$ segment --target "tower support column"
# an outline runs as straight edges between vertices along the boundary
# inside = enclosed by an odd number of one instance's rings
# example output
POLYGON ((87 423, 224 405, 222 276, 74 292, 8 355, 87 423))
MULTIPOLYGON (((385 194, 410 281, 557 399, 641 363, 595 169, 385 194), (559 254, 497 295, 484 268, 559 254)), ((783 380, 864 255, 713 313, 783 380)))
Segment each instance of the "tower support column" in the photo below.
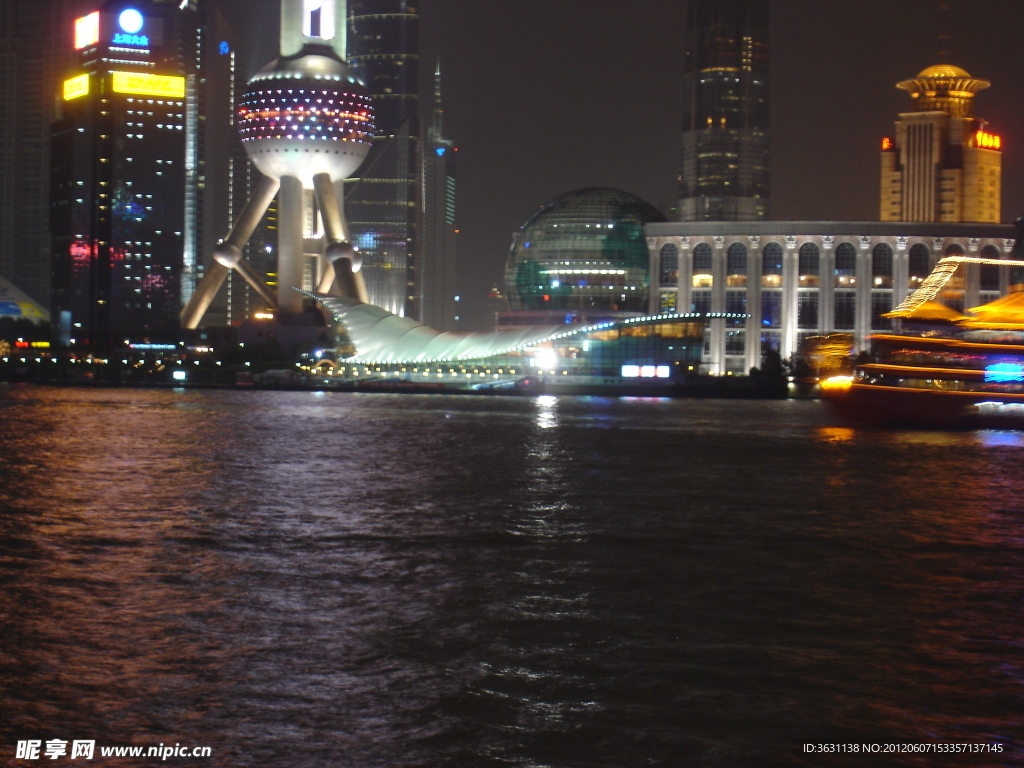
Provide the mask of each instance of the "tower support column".
POLYGON ((290 287, 303 285, 304 235, 304 198, 302 181, 292 176, 282 176, 279 197, 278 262, 278 307, 285 312, 300 312, 302 308, 302 296, 290 287))

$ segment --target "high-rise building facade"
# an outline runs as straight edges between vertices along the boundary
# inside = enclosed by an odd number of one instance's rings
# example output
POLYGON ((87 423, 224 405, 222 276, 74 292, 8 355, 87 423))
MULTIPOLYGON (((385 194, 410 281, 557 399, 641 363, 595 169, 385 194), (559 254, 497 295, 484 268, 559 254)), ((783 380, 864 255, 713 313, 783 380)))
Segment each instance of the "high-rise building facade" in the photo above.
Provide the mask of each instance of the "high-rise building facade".
POLYGON ((422 216, 422 151, 418 95, 418 3, 414 0, 349 0, 348 61, 354 73, 366 84, 375 109, 377 131, 371 153, 355 177, 346 182, 345 207, 354 241, 363 259, 362 270, 370 302, 401 316, 421 317, 422 272, 420 263, 422 216))
POLYGON ((148 2, 131 4, 116 0, 74 21, 74 44, 79 63, 63 82, 60 117, 53 125, 51 148, 52 307, 60 341, 68 345, 72 340, 96 350, 110 350, 128 343, 176 341, 183 277, 195 268, 195 252, 199 241, 200 133, 198 124, 200 21, 195 4, 148 2))
POLYGON ((0 5, 0 272, 37 302, 49 306, 49 128, 53 118, 54 93, 58 83, 63 58, 62 39, 71 35, 61 35, 61 0, 33 0, 29 2, 5 2, 0 5))
POLYGON ((423 177, 422 320, 426 325, 441 330, 456 330, 457 318, 456 282, 457 262, 455 217, 456 187, 456 163, 457 149, 452 141, 444 137, 441 95, 441 72, 439 63, 435 69, 433 107, 423 153, 423 177))
MULTIPOLYGON (((249 57, 246 38, 236 32, 220 12, 214 11, 208 20, 204 34, 205 121, 204 128, 205 152, 204 237, 193 284, 197 284, 205 274, 211 254, 244 208, 263 176, 249 160, 238 134, 236 122, 236 107, 248 84, 248 74, 245 64, 249 57)), ((226 278, 204 319, 205 326, 236 326, 257 313, 265 313, 269 308, 267 302, 236 271, 232 271, 226 278)), ((275 200, 242 250, 243 255, 260 279, 276 285, 276 256, 277 204, 275 200)))
POLYGON ((684 57, 682 160, 679 177, 679 214, 682 221, 746 221, 766 218, 769 204, 768 0, 693 0, 689 1, 684 57))
POLYGON ((911 94, 912 110, 900 114, 895 124, 895 137, 882 139, 881 166, 880 220, 885 221, 954 222, 999 222, 1001 213, 1001 138, 988 132, 986 122, 973 114, 973 100, 977 92, 990 86, 988 81, 972 77, 964 70, 946 63, 924 69, 914 78, 900 82, 896 86, 911 94))

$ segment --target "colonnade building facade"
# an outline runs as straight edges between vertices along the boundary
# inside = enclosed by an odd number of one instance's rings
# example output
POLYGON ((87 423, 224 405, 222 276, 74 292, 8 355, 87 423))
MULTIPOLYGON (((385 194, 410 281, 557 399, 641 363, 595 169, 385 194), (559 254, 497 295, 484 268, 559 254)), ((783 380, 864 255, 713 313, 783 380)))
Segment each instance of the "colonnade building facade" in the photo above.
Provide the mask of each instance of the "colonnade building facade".
MULTIPOLYGON (((956 255, 1008 258, 1014 242, 1015 227, 1001 224, 895 222, 764 222, 684 222, 646 223, 645 228, 650 261, 649 313, 682 312, 711 312, 748 316, 710 320, 706 334, 702 368, 710 374, 742 374, 761 364, 763 353, 774 348, 785 359, 796 353, 803 338, 839 332, 853 335, 856 350, 867 349, 870 333, 891 329, 891 320, 883 317, 923 282, 939 258, 956 255)), ((989 301, 1008 291, 1006 270, 974 264, 967 267, 952 301, 959 310, 989 301)))

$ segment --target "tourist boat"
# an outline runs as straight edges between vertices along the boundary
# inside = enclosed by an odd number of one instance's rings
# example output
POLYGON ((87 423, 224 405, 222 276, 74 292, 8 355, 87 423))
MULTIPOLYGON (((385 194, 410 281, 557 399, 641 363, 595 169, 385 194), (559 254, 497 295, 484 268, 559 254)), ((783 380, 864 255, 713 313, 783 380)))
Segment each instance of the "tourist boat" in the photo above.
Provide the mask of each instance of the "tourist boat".
POLYGON ((1024 291, 1016 290, 987 304, 959 312, 940 301, 954 293, 948 289, 957 270, 969 263, 993 264, 1003 268, 1021 268, 1019 238, 1009 261, 954 256, 942 259, 922 285, 895 310, 884 316, 895 319, 895 331, 873 335, 869 354, 860 356, 852 376, 837 377, 821 382, 822 394, 849 420, 865 424, 971 428, 1024 429, 1024 291))

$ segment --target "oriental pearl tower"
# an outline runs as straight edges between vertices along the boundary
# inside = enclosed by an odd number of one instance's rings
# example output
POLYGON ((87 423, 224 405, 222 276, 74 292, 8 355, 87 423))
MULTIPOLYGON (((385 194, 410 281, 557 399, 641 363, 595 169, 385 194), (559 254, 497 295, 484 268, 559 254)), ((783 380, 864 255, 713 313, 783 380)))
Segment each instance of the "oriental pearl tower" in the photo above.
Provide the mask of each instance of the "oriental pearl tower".
POLYGON ((307 218, 307 189, 314 193, 325 234, 321 254, 317 292, 368 302, 358 253, 351 244, 351 234, 341 206, 341 184, 356 171, 368 153, 374 130, 372 110, 365 86, 355 78, 345 61, 347 0, 281 0, 280 56, 252 77, 236 111, 241 138, 249 158, 264 177, 225 238, 214 249, 213 262, 180 315, 183 328, 195 329, 230 271, 234 269, 272 306, 285 313, 301 311, 303 296, 292 288, 303 288, 304 223, 307 218), (276 296, 242 257, 242 250, 276 195, 278 199, 278 283, 276 296))

